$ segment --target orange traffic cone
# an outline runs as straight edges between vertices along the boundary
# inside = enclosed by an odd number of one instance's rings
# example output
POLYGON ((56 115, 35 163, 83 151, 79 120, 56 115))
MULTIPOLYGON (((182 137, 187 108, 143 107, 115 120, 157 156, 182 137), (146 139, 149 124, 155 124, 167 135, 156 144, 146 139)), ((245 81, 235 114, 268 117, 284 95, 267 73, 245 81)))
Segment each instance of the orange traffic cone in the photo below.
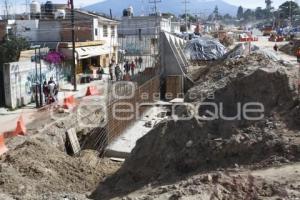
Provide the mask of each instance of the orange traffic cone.
POLYGON ((0 155, 1 155, 7 152, 8 150, 5 144, 5 142, 4 135, 2 134, 0 134, 0 155))
POLYGON ((91 87, 88 87, 87 89, 86 96, 92 96, 93 94, 92 95, 92 91, 91 87))
POLYGON ((76 107, 76 101, 73 95, 71 96, 70 96, 64 99, 64 104, 63 105, 64 109, 71 109, 75 107, 76 107))
POLYGON ((90 96, 99 95, 100 93, 100 91, 99 93, 96 86, 89 86, 87 89, 86 96, 90 96))
POLYGON ((25 135, 27 131, 26 128, 22 115, 21 115, 17 122, 17 126, 13 134, 14 136, 25 135))

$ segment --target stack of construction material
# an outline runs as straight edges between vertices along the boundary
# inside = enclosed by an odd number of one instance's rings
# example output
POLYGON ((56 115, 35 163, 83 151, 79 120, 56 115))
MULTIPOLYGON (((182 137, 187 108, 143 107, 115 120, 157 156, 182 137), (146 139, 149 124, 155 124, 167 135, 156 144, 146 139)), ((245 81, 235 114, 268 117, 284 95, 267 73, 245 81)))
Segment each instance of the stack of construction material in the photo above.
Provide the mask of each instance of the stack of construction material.
POLYGON ((227 51, 225 46, 221 44, 218 40, 212 38, 206 37, 199 37, 201 38, 196 38, 188 42, 184 50, 187 57, 188 58, 193 61, 202 61, 217 60, 223 57, 224 55, 227 51))
POLYGON ((256 53, 266 56, 264 57, 270 59, 275 62, 281 61, 280 60, 280 58, 276 55, 274 51, 266 49, 262 49, 255 45, 252 45, 248 43, 241 43, 243 44, 239 44, 233 49, 224 55, 224 59, 237 59, 245 57, 252 53, 256 53))

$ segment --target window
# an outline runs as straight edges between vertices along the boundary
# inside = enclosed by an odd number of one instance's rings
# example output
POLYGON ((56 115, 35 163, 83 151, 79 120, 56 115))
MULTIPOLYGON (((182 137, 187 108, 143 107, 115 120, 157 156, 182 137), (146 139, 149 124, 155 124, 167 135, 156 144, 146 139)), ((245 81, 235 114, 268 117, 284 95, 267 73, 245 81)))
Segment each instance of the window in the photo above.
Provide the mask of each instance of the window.
POLYGON ((115 30, 115 26, 111 26, 111 36, 114 37, 116 36, 115 30))
POLYGON ((103 37, 108 37, 108 29, 107 25, 104 25, 103 28, 103 37))
POLYGON ((98 28, 95 28, 95 36, 98 36, 98 28))

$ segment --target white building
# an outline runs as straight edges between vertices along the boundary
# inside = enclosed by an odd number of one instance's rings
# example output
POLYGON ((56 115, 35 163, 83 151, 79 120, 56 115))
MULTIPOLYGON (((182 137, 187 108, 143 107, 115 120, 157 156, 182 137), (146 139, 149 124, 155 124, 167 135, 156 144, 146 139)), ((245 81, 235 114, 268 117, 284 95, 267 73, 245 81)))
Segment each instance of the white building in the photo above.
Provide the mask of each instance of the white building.
POLYGON ((180 34, 181 32, 181 28, 180 30, 181 26, 181 23, 179 22, 171 22, 171 33, 180 34))
POLYGON ((137 34, 146 35, 157 35, 162 31, 171 32, 171 18, 165 18, 161 16, 126 16, 122 17, 121 22, 119 26, 119 35, 139 35, 137 34))

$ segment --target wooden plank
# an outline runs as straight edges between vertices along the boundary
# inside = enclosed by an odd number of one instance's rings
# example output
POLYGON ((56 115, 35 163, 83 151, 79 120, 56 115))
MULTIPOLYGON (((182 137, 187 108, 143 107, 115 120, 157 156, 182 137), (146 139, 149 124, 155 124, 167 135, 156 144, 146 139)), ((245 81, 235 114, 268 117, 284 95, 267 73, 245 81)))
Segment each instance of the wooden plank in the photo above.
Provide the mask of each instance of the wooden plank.
POLYGON ((76 132, 75 128, 72 128, 68 130, 67 133, 67 137, 71 145, 72 150, 74 154, 78 154, 81 150, 80 146, 76 132))
POLYGON ((182 77, 180 76, 171 76, 167 77, 167 85, 166 92, 170 94, 172 94, 173 98, 178 98, 178 95, 182 93, 183 92, 182 89, 183 91, 182 84, 182 77))

